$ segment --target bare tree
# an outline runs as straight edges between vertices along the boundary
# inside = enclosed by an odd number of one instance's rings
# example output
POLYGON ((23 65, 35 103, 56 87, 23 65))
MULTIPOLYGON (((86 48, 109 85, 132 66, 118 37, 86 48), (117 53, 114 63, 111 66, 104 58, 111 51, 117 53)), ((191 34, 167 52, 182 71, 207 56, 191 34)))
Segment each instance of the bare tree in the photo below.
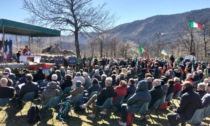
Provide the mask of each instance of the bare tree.
POLYGON ((104 10, 105 4, 99 5, 95 7, 93 5, 93 0, 23 0, 24 4, 24 9, 25 9, 32 14, 30 19, 33 22, 44 25, 54 27, 52 28, 57 28, 63 31, 68 31, 74 34, 75 41, 76 53, 77 57, 81 57, 80 56, 79 33, 86 33, 89 31, 101 31, 105 29, 109 29, 113 25, 114 17, 112 14, 111 16, 109 11, 104 10))
POLYGON ((91 38, 88 42, 88 44, 90 48, 91 53, 91 57, 95 56, 94 55, 97 42, 97 41, 94 37, 92 40, 91 38))
POLYGON ((202 36, 203 35, 204 49, 204 55, 206 59, 207 55, 207 44, 209 43, 209 39, 208 39, 210 36, 210 24, 209 19, 205 19, 202 21, 201 22, 203 25, 202 31, 203 30, 202 36))
POLYGON ((116 57, 117 55, 116 51, 117 53, 117 48, 118 42, 119 44, 121 40, 117 37, 114 37, 109 40, 109 45, 111 53, 111 57, 112 56, 116 57))

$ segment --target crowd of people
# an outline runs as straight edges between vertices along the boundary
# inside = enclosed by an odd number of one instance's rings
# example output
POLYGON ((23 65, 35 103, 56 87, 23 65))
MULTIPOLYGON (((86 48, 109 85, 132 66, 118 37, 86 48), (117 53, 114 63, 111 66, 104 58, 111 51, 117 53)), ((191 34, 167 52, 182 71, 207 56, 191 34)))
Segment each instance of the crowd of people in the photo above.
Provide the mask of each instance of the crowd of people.
MULTIPOLYGON (((154 105, 159 99, 166 98, 171 94, 176 97, 180 92, 180 102, 178 107, 171 113, 167 114, 168 123, 172 126, 176 126, 181 123, 183 125, 191 119, 196 109, 209 106, 210 104, 210 81, 208 77, 210 73, 210 64, 192 60, 186 60, 182 57, 175 59, 172 54, 169 60, 156 58, 152 59, 137 58, 125 60, 126 59, 110 59, 102 58, 100 62, 97 58, 94 58, 92 62, 87 62, 84 60, 78 71, 73 67, 65 64, 64 66, 54 66, 52 69, 50 74, 46 76, 40 67, 34 75, 27 70, 25 70, 22 77, 18 78, 12 73, 10 68, 5 68, 1 79, 0 80, 0 98, 13 98, 14 101, 18 103, 18 109, 23 107, 21 99, 27 93, 34 92, 36 98, 40 98, 42 104, 47 104, 52 97, 59 96, 63 96, 63 92, 66 88, 70 87, 69 95, 65 97, 71 103, 77 95, 82 93, 86 99, 78 106, 82 109, 85 109, 90 106, 92 106, 92 113, 86 116, 90 118, 95 118, 99 110, 97 106, 102 106, 110 97, 113 104, 118 101, 118 99, 122 98, 122 102, 117 105, 121 113, 121 117, 118 123, 123 126, 132 125, 132 121, 128 122, 128 118, 134 118, 134 114, 139 112, 144 103, 148 103, 148 108, 152 109, 154 105)), ((150 116, 146 113, 141 115, 140 120, 147 120, 150 116)), ((101 110, 100 114, 108 114, 109 108, 101 110)), ((168 106, 172 105, 170 99, 167 104, 168 106)))

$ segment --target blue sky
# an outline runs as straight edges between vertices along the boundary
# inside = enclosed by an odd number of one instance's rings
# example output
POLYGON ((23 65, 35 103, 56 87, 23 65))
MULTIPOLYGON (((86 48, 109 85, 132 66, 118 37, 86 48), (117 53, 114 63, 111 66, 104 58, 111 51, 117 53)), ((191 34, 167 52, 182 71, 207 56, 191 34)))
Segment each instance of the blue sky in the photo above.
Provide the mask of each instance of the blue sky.
MULTIPOLYGON (((116 14, 119 18, 116 23, 116 25, 143 19, 156 15, 160 15, 173 14, 180 13, 192 10, 207 8, 210 8, 210 0, 94 0, 95 4, 100 4, 104 2, 108 3, 107 4, 105 8, 111 11, 112 13, 116 14)), ((1 0, 0 9, 0 18, 3 18, 18 21, 24 22, 24 19, 29 15, 26 11, 22 9, 22 0, 1 0)))

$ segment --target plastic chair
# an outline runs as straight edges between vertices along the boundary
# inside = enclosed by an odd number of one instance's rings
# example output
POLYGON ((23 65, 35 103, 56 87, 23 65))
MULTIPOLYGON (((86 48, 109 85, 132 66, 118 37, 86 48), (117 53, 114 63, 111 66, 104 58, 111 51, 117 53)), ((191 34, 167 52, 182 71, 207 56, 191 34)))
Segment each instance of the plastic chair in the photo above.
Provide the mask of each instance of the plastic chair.
POLYGON ((21 100, 25 102, 30 101, 32 106, 32 103, 35 97, 35 92, 28 92, 30 93, 26 93, 21 100))
MULTIPOLYGON (((177 93, 172 99, 172 101, 173 106, 177 106, 175 104, 175 100, 173 100, 173 99, 177 99, 176 100, 180 98, 181 94, 181 91, 177 92, 177 93)), ((178 102, 177 100, 178 104, 180 103, 178 102)))
POLYGON ((165 101, 170 102, 172 98, 174 93, 173 92, 171 93, 166 97, 165 101))
POLYGON ((47 108, 45 107, 50 108, 55 107, 59 104, 61 99, 60 96, 56 96, 51 98, 50 99, 46 105, 43 105, 42 103, 42 107, 47 108))
POLYGON ((192 125, 194 125, 200 123, 201 123, 204 118, 204 113, 206 108, 199 108, 201 109, 196 109, 196 110, 191 119, 188 121, 186 122, 192 125))
POLYGON ((210 105, 206 107, 204 115, 205 117, 210 115, 210 105))
MULTIPOLYGON (((106 109, 107 109, 107 114, 109 111, 109 110, 112 106, 112 102, 113 98, 112 97, 107 99, 106 100, 103 105, 99 106, 100 105, 96 105, 97 109, 98 109, 96 115, 96 116, 97 118, 97 116, 99 113, 99 111, 106 109)), ((104 117, 106 116, 105 114, 104 117)), ((103 117, 102 116, 102 118, 103 118, 103 117)), ((96 119, 96 118, 95 118, 95 119, 96 119)))
POLYGON ((124 96, 119 96, 117 100, 112 104, 117 107, 118 106, 122 104, 124 99, 124 96))
POLYGON ((147 102, 143 104, 140 109, 138 113, 138 114, 143 115, 145 115, 147 113, 149 105, 149 102, 147 102))
POLYGON ((9 102, 9 98, 0 98, 0 107, 2 107, 6 106, 9 102))
MULTIPOLYGON (((160 99, 155 102, 151 109, 152 110, 153 110, 158 118, 159 121, 159 116, 157 112, 158 108, 163 102, 162 102, 164 98, 164 97, 160 99)), ((153 122, 154 124, 154 120, 153 120, 151 115, 149 113, 149 115, 153 122)))
MULTIPOLYGON (((4 107, 4 106, 8 105, 9 101, 9 98, 0 98, 0 107, 4 107)), ((2 120, 6 117, 7 113, 5 111, 5 115, 2 120)), ((9 112, 8 111, 8 113, 9 113, 9 112)))
POLYGON ((69 94, 71 90, 71 87, 67 87, 63 90, 63 94, 69 94))
POLYGON ((83 93, 84 92, 80 93, 73 97, 72 102, 73 105, 77 104, 80 103, 78 104, 82 103, 83 93))
POLYGON ((160 105, 164 103, 166 98, 166 95, 165 95, 161 98, 160 103, 160 105))
POLYGON ((92 91, 88 98, 89 100, 93 95, 98 94, 98 91, 92 91))

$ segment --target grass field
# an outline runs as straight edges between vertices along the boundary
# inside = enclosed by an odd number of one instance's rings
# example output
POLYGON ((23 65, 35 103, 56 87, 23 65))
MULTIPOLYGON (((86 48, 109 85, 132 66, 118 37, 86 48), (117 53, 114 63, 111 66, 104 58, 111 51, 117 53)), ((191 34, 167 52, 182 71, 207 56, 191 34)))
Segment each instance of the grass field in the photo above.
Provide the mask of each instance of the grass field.
MULTIPOLYGON (((119 112, 113 113, 110 117, 106 117, 103 121, 101 117, 97 117, 95 122, 87 118, 88 113, 87 111, 83 112, 75 113, 72 109, 69 113, 69 117, 64 120, 64 122, 63 122, 56 120, 56 117, 58 108, 42 109, 40 110, 41 116, 41 121, 35 124, 31 124, 27 123, 27 117, 26 119, 27 112, 30 107, 30 102, 27 102, 21 112, 16 108, 12 106, 9 108, 10 107, 5 107, 1 109, 0 116, 0 126, 33 126, 31 125, 40 126, 119 126, 118 121, 120 114, 119 112), (114 115, 116 115, 116 119, 115 117, 114 115)), ((168 126, 167 120, 166 118, 166 114, 170 112, 169 110, 161 110, 159 111, 158 111, 160 119, 160 121, 152 112, 153 122, 150 118, 148 121, 140 121, 139 116, 135 114, 134 126, 138 126, 136 125, 143 126, 168 126), (154 120, 154 125, 153 123, 154 120)), ((205 126, 210 125, 210 118, 207 118, 206 120, 201 123, 205 126)), ((186 125, 189 126, 191 125, 186 125)))

